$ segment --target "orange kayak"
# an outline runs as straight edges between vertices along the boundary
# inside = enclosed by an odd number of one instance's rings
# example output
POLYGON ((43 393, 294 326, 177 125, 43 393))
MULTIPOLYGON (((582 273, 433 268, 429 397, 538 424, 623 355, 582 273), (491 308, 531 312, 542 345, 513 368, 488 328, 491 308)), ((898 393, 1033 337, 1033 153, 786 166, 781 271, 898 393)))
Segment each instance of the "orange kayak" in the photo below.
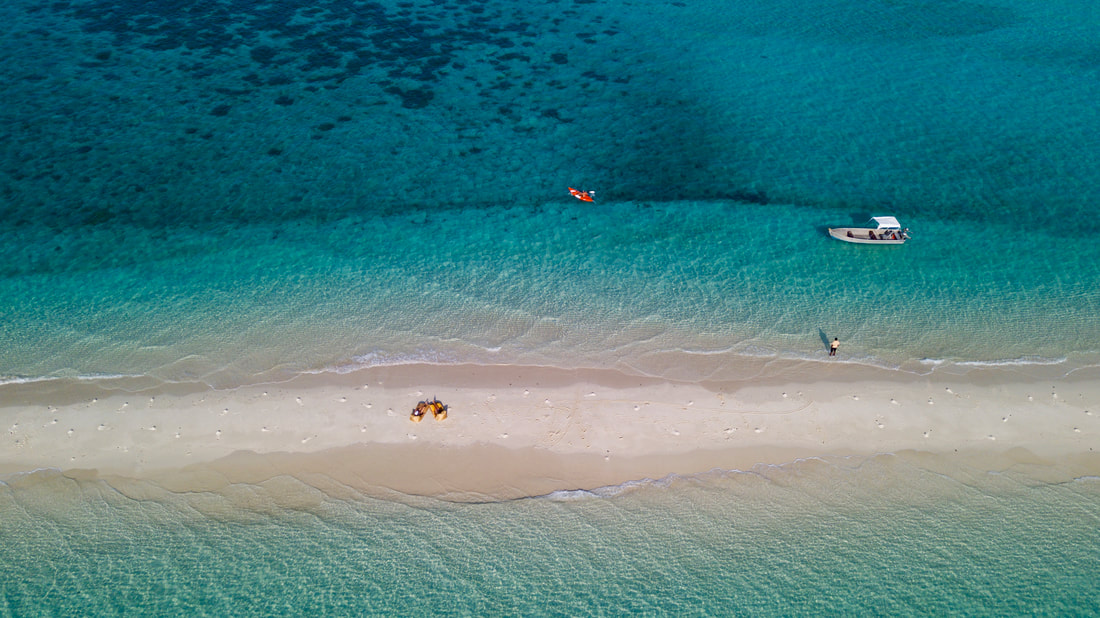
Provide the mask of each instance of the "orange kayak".
POLYGON ((594 202, 593 192, 588 192, 575 189, 571 187, 568 189, 571 195, 580 200, 587 202, 594 202))

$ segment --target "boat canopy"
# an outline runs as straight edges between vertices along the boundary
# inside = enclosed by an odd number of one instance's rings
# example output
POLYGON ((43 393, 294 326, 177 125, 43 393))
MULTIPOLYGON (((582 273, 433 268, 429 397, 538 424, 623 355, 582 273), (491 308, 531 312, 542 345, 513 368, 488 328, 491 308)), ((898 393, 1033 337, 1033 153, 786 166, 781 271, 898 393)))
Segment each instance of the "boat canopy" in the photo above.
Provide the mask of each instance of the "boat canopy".
POLYGON ((878 229, 900 230, 901 226, 898 220, 892 216, 875 216, 870 220, 876 224, 878 229))

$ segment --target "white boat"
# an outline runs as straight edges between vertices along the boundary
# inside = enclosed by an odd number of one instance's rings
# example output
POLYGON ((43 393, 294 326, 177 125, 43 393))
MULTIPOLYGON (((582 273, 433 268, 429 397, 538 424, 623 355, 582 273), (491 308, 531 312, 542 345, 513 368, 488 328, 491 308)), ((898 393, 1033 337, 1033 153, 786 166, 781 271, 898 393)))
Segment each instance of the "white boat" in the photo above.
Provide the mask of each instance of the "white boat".
POLYGON ((898 245, 903 244, 909 239, 908 228, 903 229, 897 219, 892 216, 877 216, 872 218, 864 226, 856 227, 828 228, 829 235, 839 240, 852 243, 884 245, 898 245))

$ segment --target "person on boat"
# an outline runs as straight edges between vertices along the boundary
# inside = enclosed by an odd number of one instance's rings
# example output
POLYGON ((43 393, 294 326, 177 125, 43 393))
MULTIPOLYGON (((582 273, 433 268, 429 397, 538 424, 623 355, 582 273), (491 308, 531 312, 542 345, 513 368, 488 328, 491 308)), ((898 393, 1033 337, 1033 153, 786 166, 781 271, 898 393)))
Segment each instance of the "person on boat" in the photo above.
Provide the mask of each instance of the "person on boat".
POLYGON ((830 345, 830 349, 829 356, 836 356, 837 351, 839 346, 839 342, 838 338, 834 338, 830 345))
POLYGON ((594 202, 594 197, 595 191, 591 190, 587 191, 583 191, 579 190, 569 187, 569 191, 573 196, 582 201, 590 202, 594 202))
POLYGON ((875 235, 874 231, 869 231, 869 239, 873 240, 877 240, 879 238, 875 235))

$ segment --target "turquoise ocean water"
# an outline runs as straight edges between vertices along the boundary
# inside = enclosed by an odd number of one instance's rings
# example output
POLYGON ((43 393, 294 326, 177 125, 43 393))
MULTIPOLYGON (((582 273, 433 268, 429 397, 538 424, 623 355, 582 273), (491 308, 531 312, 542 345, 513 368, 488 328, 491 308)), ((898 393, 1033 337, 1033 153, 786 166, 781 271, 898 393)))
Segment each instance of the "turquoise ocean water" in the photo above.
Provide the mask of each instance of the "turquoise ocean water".
POLYGON ((151 485, 75 481, 47 471, 13 479, 0 489, 4 542, 0 548, 4 611, 7 615, 103 615, 123 613, 169 615, 463 614, 474 615, 824 615, 1094 615, 1100 595, 1097 509, 1100 481, 1094 478, 1048 485, 1016 473, 994 474, 957 467, 948 475, 928 468, 927 462, 884 456, 867 461, 810 461, 743 472, 722 472, 504 502, 456 505, 407 496, 332 497, 287 478, 215 492, 170 493, 151 485))
MULTIPOLYGON (((607 368, 687 380, 737 377, 744 360, 821 359, 827 339, 841 337, 846 360, 916 373, 1008 364, 1054 376, 1100 363, 1100 105, 1099 10, 1083 0, 918 3, 906 0, 737 2, 273 1, 13 0, 0 6, 4 100, 0 112, 0 382, 131 377, 139 383, 199 382, 218 387, 389 362, 508 363, 607 368), (825 227, 862 222, 872 214, 896 214, 914 233, 906 247, 859 248, 826 238, 825 227), (597 190, 595 206, 568 197, 568 186, 597 190)), ((1096 608, 1099 498, 1094 480, 1050 485, 1019 475, 941 475, 920 463, 877 460, 710 475, 573 496, 459 506, 394 496, 337 502, 289 481, 260 513, 227 497, 165 496, 135 503, 116 487, 67 480, 47 471, 5 480, 0 511, 6 613, 138 609, 202 612, 347 610, 557 613, 892 612, 1056 613, 1096 608)))

